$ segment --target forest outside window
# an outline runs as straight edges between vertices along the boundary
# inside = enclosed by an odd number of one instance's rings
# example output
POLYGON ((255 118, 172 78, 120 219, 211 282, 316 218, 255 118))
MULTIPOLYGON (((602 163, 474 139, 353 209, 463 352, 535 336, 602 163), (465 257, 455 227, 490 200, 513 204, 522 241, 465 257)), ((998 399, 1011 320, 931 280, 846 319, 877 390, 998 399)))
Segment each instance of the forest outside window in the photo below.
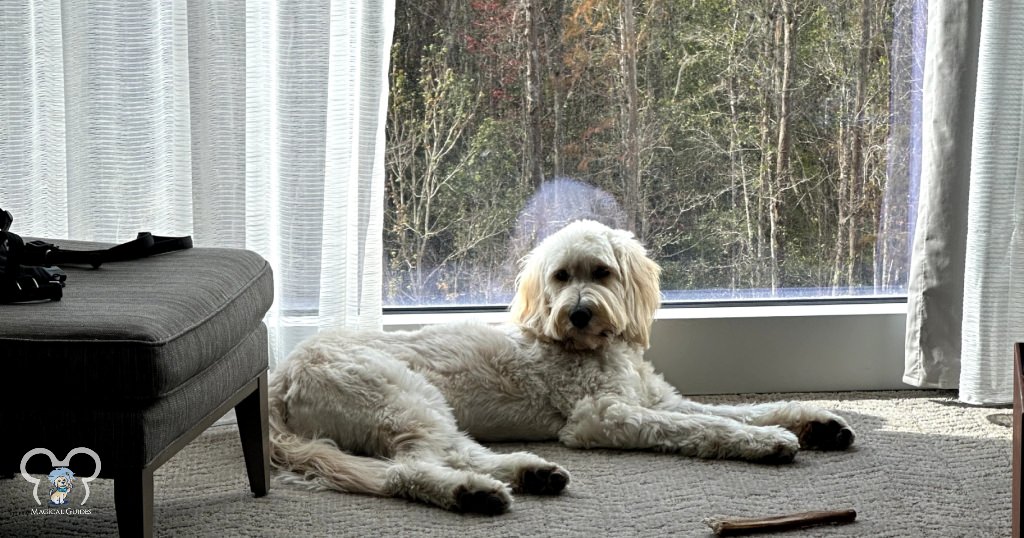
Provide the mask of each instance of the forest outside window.
POLYGON ((902 296, 906 286, 919 165, 920 74, 925 0, 470 0, 398 0, 392 58, 387 136, 384 304, 391 307, 508 304, 519 259, 536 239, 577 218, 591 218, 634 231, 663 269, 662 286, 666 302, 902 296))

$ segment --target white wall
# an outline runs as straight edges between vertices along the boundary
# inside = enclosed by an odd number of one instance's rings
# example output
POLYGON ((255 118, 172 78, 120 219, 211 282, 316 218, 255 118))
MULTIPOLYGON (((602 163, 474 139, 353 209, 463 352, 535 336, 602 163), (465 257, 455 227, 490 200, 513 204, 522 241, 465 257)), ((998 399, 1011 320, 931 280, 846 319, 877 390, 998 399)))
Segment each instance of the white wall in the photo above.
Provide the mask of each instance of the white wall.
POLYGON ((726 317, 719 312, 694 312, 692 317, 677 316, 673 319, 661 319, 655 323, 652 344, 647 357, 682 393, 697 394, 752 392, 911 389, 902 382, 905 321, 904 305, 864 305, 870 308, 832 307, 758 307, 737 309, 726 317))
MULTIPOLYGON (((902 383, 905 318, 905 303, 884 304, 691 308, 668 308, 660 310, 653 328, 651 348, 646 355, 673 385, 685 394, 853 390, 887 390, 912 388, 902 383)), ((506 318, 504 313, 469 314, 390 314, 385 316, 385 330, 414 329, 424 324, 467 319, 497 322, 506 318)))

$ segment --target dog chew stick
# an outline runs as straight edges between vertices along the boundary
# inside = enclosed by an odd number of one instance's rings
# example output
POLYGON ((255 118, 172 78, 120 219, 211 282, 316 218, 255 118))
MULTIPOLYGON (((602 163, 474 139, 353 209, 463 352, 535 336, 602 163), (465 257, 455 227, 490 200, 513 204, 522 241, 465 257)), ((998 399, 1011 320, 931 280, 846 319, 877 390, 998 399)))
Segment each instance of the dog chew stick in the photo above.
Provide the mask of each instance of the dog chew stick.
POLYGON ((731 536, 761 532, 770 532, 796 529, 827 524, 843 524, 853 522, 856 517, 856 511, 852 509, 825 511, 815 511, 775 516, 751 518, 739 518, 719 516, 707 518, 704 521, 717 536, 731 536))

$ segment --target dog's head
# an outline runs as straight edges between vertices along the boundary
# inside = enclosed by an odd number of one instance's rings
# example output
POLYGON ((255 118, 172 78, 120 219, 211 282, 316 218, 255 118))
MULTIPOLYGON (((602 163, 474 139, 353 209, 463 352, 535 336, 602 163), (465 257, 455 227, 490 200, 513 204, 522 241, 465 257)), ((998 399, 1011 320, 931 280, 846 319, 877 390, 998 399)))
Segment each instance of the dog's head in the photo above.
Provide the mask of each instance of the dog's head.
POLYGON ((581 350, 597 350, 615 340, 625 340, 645 348, 649 345, 650 326, 660 301, 659 282, 660 267, 646 256, 645 250, 629 231, 611 229, 595 221, 581 220, 572 223, 545 239, 526 257, 516 283, 516 292, 511 308, 513 319, 523 328, 543 338, 563 343, 567 348, 581 350))

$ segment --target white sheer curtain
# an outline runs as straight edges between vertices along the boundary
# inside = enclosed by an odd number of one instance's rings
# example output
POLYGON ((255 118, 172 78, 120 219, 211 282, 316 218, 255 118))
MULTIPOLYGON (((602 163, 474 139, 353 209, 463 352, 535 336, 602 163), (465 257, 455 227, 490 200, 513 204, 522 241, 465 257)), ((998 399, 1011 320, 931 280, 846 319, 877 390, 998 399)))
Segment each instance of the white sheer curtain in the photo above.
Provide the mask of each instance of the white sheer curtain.
POLYGON ((324 326, 376 327, 380 321, 384 135, 388 63, 394 19, 394 0, 171 0, 155 2, 65 0, 6 2, 0 7, 0 206, 15 214, 14 232, 30 236, 121 242, 144 230, 163 235, 192 235, 197 246, 250 248, 270 260, 275 272, 276 301, 266 320, 271 332, 272 359, 280 360, 300 339, 324 326))
POLYGON ((930 3, 925 87, 926 97, 924 158, 943 165, 923 168, 921 203, 908 298, 908 317, 906 382, 925 387, 959 388, 961 401, 973 404, 1004 404, 1012 401, 1013 343, 1024 339, 1024 227, 1024 12, 1011 2, 990 1, 985 3, 941 1, 930 3), (927 102, 931 91, 935 108, 930 114, 927 102))
POLYGON ((1024 11, 1016 2, 990 1, 984 3, 979 53, 975 124, 972 151, 970 196, 964 290, 963 346, 959 399, 973 404, 1003 404, 1012 402, 1013 372, 1013 342, 1024 341, 1024 193, 1024 11))

